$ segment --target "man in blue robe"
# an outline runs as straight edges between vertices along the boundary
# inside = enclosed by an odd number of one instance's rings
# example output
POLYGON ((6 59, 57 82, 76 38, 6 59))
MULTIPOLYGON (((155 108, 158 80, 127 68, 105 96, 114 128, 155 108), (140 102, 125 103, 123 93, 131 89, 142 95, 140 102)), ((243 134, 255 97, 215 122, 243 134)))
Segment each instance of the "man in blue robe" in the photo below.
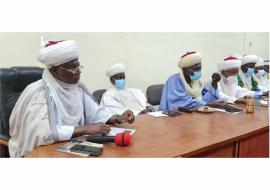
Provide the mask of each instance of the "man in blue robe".
POLYGON ((166 82, 164 86, 160 105, 159 110, 164 111, 177 109, 177 108, 181 107, 193 109, 203 106, 208 105, 213 107, 215 100, 219 99, 218 83, 222 77, 217 73, 212 74, 212 82, 206 86, 199 80, 201 76, 201 67, 202 57, 200 53, 196 52, 188 52, 182 56, 178 64, 179 69, 180 67, 180 72, 171 76, 166 82))

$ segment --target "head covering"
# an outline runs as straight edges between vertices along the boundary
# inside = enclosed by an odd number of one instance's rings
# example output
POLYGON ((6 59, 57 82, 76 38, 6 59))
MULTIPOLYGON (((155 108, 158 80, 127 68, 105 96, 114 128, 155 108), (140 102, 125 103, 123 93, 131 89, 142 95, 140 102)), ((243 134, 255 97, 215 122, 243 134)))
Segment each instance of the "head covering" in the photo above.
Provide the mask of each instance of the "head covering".
POLYGON ((243 57, 241 61, 242 61, 241 65, 244 65, 250 63, 257 63, 258 59, 259 58, 255 55, 247 55, 243 57))
POLYGON ((241 54, 235 53, 231 56, 237 58, 239 60, 240 60, 244 57, 240 55, 241 54))
POLYGON ((202 62, 202 57, 200 53, 198 52, 194 52, 194 51, 192 52, 188 52, 182 56, 178 64, 179 69, 180 68, 183 68, 191 66, 202 62))
POLYGON ((38 61, 44 64, 48 67, 57 66, 73 60, 78 58, 78 50, 75 41, 71 40, 66 40, 68 41, 49 41, 46 43, 43 42, 42 48, 39 51, 37 57, 38 61))
POLYGON ((255 69, 257 67, 264 66, 265 65, 264 60, 260 57, 258 57, 258 59, 255 65, 255 69))
POLYGON ((107 69, 106 74, 108 77, 111 77, 115 75, 126 71, 126 68, 124 64, 122 63, 117 63, 112 65, 107 69))
POLYGON ((218 70, 220 71, 232 69, 236 68, 240 68, 241 64, 241 60, 240 60, 235 57, 230 56, 230 57, 225 58, 224 61, 218 64, 218 70))

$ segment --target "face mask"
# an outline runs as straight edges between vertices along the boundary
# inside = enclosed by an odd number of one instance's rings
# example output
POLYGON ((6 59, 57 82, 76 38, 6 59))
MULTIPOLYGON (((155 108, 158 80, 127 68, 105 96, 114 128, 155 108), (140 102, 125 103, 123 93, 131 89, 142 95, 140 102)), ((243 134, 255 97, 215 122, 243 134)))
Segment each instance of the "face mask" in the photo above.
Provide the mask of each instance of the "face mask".
POLYGON ((126 84, 126 80, 124 79, 120 79, 122 80, 115 80, 115 87, 120 90, 123 90, 124 89, 126 84))
POLYGON ((246 71, 246 75, 250 77, 251 76, 252 76, 254 72, 254 68, 248 68, 247 73, 246 71))
POLYGON ((234 84, 237 84, 237 76, 230 76, 226 78, 226 83, 228 84, 232 84, 230 85, 234 84))
POLYGON ((256 74, 257 77, 261 77, 265 75, 265 71, 263 70, 258 70, 258 72, 256 74))
POLYGON ((201 77, 201 71, 195 71, 193 75, 190 76, 190 77, 192 81, 197 80, 199 80, 201 77))

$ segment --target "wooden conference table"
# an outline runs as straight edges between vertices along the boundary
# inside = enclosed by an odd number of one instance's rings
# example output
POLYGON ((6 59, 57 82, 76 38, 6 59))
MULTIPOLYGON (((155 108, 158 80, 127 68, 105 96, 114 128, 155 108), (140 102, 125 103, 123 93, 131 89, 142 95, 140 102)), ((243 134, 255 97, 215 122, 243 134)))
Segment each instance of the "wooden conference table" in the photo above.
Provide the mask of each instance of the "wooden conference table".
MULTIPOLYGON (((268 108, 262 108, 259 110, 255 110, 255 113, 247 113, 243 112, 238 114, 231 114, 220 112, 210 113, 184 113, 180 116, 174 117, 165 117, 155 118, 149 115, 143 115, 136 117, 136 121, 130 125, 126 125, 127 128, 133 128, 137 130, 132 137, 132 142, 130 146, 126 147, 117 146, 113 143, 104 144, 103 154, 98 157, 107 158, 127 158, 138 157, 142 158, 157 157, 159 158, 164 157, 269 157, 269 123, 268 108)), ((66 142, 62 142, 51 145, 39 147, 25 156, 28 157, 58 157, 65 158, 78 156, 55 150, 66 142)))

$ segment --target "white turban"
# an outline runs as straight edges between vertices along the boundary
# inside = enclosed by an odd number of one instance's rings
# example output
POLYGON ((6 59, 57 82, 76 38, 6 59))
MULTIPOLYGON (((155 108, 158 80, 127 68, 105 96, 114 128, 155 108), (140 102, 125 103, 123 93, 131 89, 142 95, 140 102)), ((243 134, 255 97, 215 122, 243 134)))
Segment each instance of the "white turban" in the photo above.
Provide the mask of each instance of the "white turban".
POLYGON ((46 65, 47 67, 56 66, 60 65, 78 58, 78 50, 75 41, 71 40, 66 40, 68 41, 48 41, 48 42, 38 53, 37 57, 38 61, 46 65))
POLYGON ((244 65, 250 63, 257 63, 258 59, 259 58, 255 55, 247 55, 243 57, 241 61, 242 61, 241 65, 244 65))
POLYGON ((191 66, 202 62, 202 57, 200 53, 196 52, 188 52, 182 56, 178 64, 179 69, 180 68, 183 68, 191 66))
POLYGON ((263 65, 265 65, 264 60, 260 57, 259 56, 257 63, 256 62, 255 67, 265 66, 263 65))
POLYGON ((107 69, 106 74, 108 77, 111 77, 117 74, 122 73, 124 72, 125 74, 126 69, 125 65, 121 63, 117 63, 112 65, 107 69))
POLYGON ((230 57, 224 59, 224 61, 218 64, 218 70, 220 71, 232 69, 236 68, 240 68, 241 64, 241 60, 238 59, 234 57, 230 56, 230 57))

